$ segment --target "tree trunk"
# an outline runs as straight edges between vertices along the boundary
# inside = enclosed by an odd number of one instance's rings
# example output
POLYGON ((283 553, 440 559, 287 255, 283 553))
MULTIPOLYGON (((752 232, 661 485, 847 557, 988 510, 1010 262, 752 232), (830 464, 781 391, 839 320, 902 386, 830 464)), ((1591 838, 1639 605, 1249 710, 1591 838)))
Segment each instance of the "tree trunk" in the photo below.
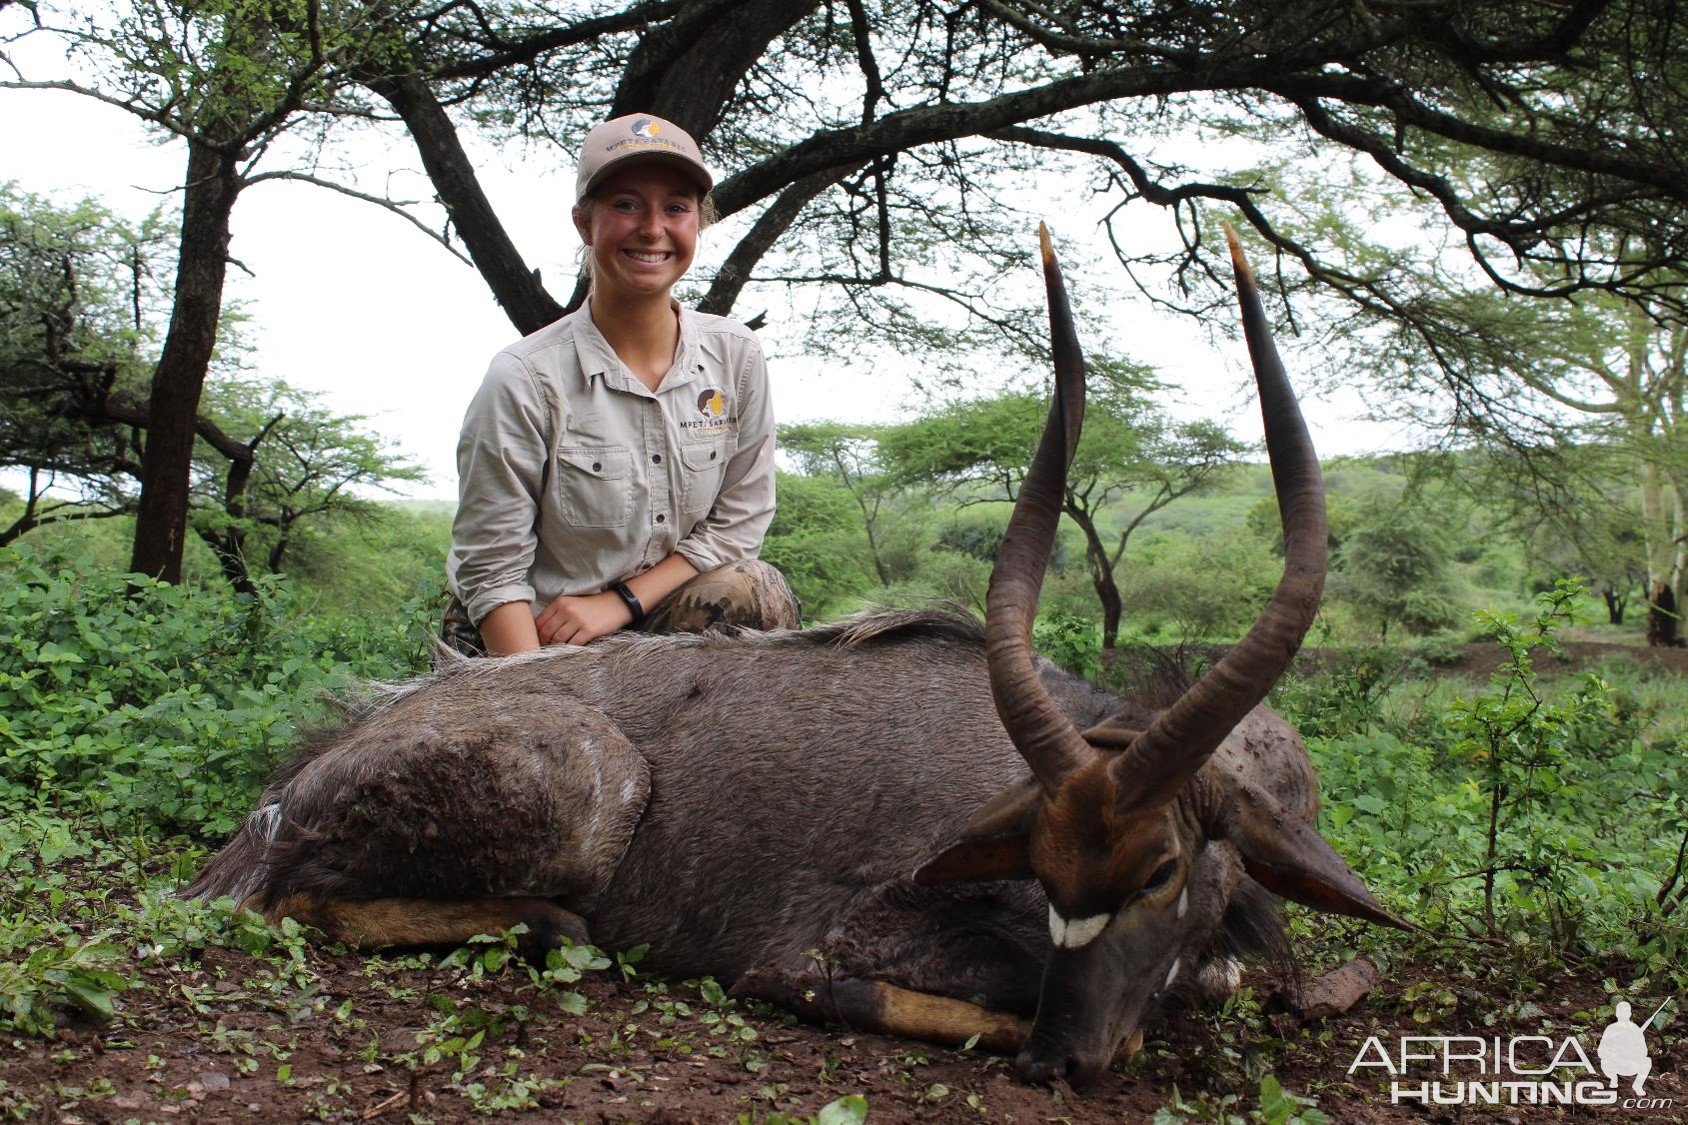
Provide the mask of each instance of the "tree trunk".
MULTIPOLYGON (((709 0, 687 6, 671 20, 650 28, 630 57, 606 119, 638 111, 654 113, 681 125, 701 143, 720 121, 731 96, 770 44, 819 4, 817 0, 709 0)), ((368 74, 362 80, 395 108, 409 129, 434 188, 484 281, 519 332, 530 334, 580 305, 587 292, 582 278, 566 304, 559 304, 525 263, 484 194, 450 118, 422 77, 368 74)), ((744 276, 766 248, 752 241, 734 255, 735 266, 744 276)), ((711 311, 725 312, 737 290, 713 294, 711 311)))
POLYGON ((1652 587, 1649 598, 1647 640, 1650 646, 1661 647, 1679 647, 1685 643, 1680 635, 1677 601, 1670 583, 1661 583, 1652 587))
POLYGON ((817 0, 708 0, 690 5, 669 21, 652 29, 631 53, 607 118, 638 112, 653 113, 674 122, 701 142, 721 122, 728 103, 753 65, 768 51, 769 45, 820 4, 817 0))
POLYGON ((1609 623, 1615 625, 1622 625, 1628 598, 1622 596, 1614 587, 1608 586, 1601 591, 1608 610, 1609 623))
MULTIPOLYGON (((513 325, 524 335, 537 331, 562 316, 564 310, 544 287, 536 271, 529 269, 480 186, 472 164, 447 113, 423 80, 414 76, 392 77, 383 76, 367 78, 366 85, 395 108, 408 128, 430 180, 477 269, 513 325)), ((567 199, 558 203, 566 209, 567 199)))
POLYGON ((192 459, 200 395, 216 343, 230 236, 230 214, 241 186, 234 157, 190 138, 178 267, 170 326, 151 383, 141 492, 137 512, 131 570, 172 583, 179 582, 186 533, 192 459))
POLYGON ((1640 477, 1644 543, 1647 563, 1648 617, 1647 637, 1649 645, 1671 647, 1680 644, 1676 590, 1681 577, 1682 547, 1675 541, 1681 501, 1672 482, 1656 463, 1644 460, 1640 466, 1640 477))
POLYGON ((228 519, 221 531, 201 530, 200 535, 216 556, 223 574, 237 593, 256 594, 246 559, 245 495, 254 465, 250 448, 248 458, 231 461, 226 478, 224 510, 228 519))
POLYGON ((1086 545, 1086 557, 1094 589, 1103 610, 1102 633, 1102 649, 1111 650, 1117 647, 1117 640, 1123 614, 1123 603, 1115 581, 1107 550, 1101 539, 1090 512, 1077 504, 1069 502, 1063 505, 1065 512, 1082 531, 1086 545))

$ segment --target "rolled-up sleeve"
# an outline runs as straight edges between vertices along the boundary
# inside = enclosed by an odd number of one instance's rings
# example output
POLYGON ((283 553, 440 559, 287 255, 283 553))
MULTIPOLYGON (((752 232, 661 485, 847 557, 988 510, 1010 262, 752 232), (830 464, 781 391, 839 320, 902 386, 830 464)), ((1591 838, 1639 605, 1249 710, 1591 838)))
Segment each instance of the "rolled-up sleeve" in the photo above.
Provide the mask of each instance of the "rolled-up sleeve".
POLYGON ((498 605, 519 601, 531 603, 536 595, 530 577, 537 544, 537 524, 549 447, 550 413, 540 384, 519 357, 507 351, 496 356, 467 411, 457 453, 460 488, 459 504, 453 525, 453 544, 447 567, 450 586, 477 625, 498 605))
POLYGON ((674 549, 701 571, 757 556, 775 511, 775 426, 766 365, 760 344, 752 338, 748 343, 737 386, 739 422, 737 446, 724 471, 721 489, 711 510, 674 549))

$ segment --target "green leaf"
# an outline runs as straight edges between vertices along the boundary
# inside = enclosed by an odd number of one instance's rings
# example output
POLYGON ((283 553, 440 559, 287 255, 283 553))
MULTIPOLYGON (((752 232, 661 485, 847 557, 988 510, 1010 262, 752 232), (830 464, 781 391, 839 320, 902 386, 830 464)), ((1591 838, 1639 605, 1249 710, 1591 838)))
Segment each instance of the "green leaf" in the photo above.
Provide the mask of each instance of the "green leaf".
POLYGON ((867 1099, 860 1095, 847 1095, 827 1104, 820 1109, 815 1118, 816 1125, 861 1125, 866 1121, 869 1107, 867 1099))

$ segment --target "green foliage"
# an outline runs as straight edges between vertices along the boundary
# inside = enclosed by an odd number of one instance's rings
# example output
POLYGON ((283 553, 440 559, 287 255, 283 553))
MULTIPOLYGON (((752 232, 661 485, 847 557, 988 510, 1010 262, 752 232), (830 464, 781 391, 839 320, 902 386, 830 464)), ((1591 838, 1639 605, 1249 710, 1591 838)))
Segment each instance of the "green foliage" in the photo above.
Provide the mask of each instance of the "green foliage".
POLYGON ((1503 661, 1488 687, 1443 700, 1422 694, 1409 706, 1393 712, 1386 697, 1406 691, 1403 669, 1365 654, 1330 671, 1326 688, 1284 691, 1276 701, 1306 735, 1320 773, 1326 836, 1384 900, 1427 931, 1492 935, 1524 973, 1548 958, 1592 958, 1679 989, 1688 982, 1688 936, 1669 902, 1684 827, 1682 734, 1645 731, 1646 716, 1627 692, 1592 674, 1550 691, 1532 665, 1532 648, 1551 646, 1577 612, 1578 587, 1563 583, 1540 599, 1531 618, 1485 612, 1483 626, 1502 650, 1503 661))
POLYGON ((1328 588, 1330 595, 1353 606, 1358 616, 1376 623, 1380 639, 1387 639, 1389 627, 1397 623, 1413 635, 1429 633, 1453 624, 1458 615, 1458 601, 1450 573, 1451 553, 1447 531, 1414 505, 1373 503, 1364 508, 1333 558, 1333 575, 1328 588))
MULTIPOLYGON (((171 245, 156 216, 137 226, 125 222, 93 199, 63 206, 0 183, 0 465, 76 481, 83 508, 99 511, 122 505, 137 455, 129 429, 104 425, 97 419, 110 408, 143 409, 157 324, 165 306, 156 279, 171 245)), ((3 544, 30 525, 14 512, 0 538, 3 544)), ((30 514, 37 519, 54 511, 52 503, 30 514)))
MULTIPOLYGON (((169 275, 164 259, 173 246, 158 214, 133 227, 91 200, 66 207, 0 184, 0 467, 22 470, 26 494, 2 506, 0 546, 38 530, 119 517, 136 506, 150 382, 168 312, 158 279, 169 275)), ((197 411, 201 423, 192 464, 192 529, 217 554, 223 573, 241 589, 252 571, 280 572, 290 553, 308 555, 316 542, 380 521, 384 510, 359 492, 425 479, 421 467, 365 428, 366 419, 326 411, 313 395, 281 382, 244 377, 240 372, 249 349, 239 337, 240 312, 230 308, 220 320, 218 347, 197 411)))
POLYGON ((847 1095, 826 1103, 815 1115, 792 1115, 776 1112, 761 1117, 750 1114, 739 1114, 737 1118, 738 1125, 864 1125, 868 1117, 869 1104, 866 1098, 860 1095, 847 1095))
POLYGON ((321 717, 321 693, 344 688, 354 675, 390 676, 422 667, 424 624, 403 616, 387 629, 367 629, 344 619, 307 615, 287 583, 268 578, 251 597, 212 593, 84 570, 71 560, 8 548, 0 555, 0 803, 44 802, 124 823, 222 838, 246 812, 252 790, 278 765, 302 722, 321 717))
MULTIPOLYGON (((1175 500, 1211 488, 1244 448, 1213 422, 1172 423, 1143 393, 1155 385, 1148 371, 1099 355, 1091 359, 1092 375, 1083 432, 1070 464, 1062 496, 1062 511, 1083 536, 1086 565, 1102 610, 1103 646, 1112 648, 1118 636, 1120 603, 1115 573, 1132 534, 1151 516, 1175 500), (1099 520, 1111 505, 1126 508, 1121 526, 1104 529, 1099 520)), ((966 497, 965 502, 1016 499, 1050 411, 1046 394, 1016 391, 987 398, 956 401, 913 421, 881 431, 878 450, 889 480, 904 488, 923 488, 966 497)))
POLYGON ((846 488, 829 477, 813 477, 779 472, 777 482, 778 506, 760 556, 781 569, 801 602, 806 621, 820 621, 836 614, 840 606, 876 587, 871 554, 856 504, 846 488))
POLYGON ((1159 642, 1209 640, 1238 636, 1250 625, 1270 596, 1282 567, 1251 537, 1185 536, 1157 536, 1142 543, 1120 581, 1120 593, 1128 610, 1127 623, 1139 636, 1159 642))
POLYGON ((88 939, 69 934, 60 942, 39 943, 44 936, 40 927, 25 923, 8 926, 0 938, 0 1031, 50 1036, 56 1027, 59 1008, 72 1007, 100 1019, 112 1016, 114 998, 131 983, 120 972, 127 954, 104 934, 88 939), (32 944, 36 947, 19 961, 9 958, 32 944))
POLYGON ((1034 650, 1069 672, 1094 680, 1101 672, 1101 636, 1092 620, 1057 609, 1047 609, 1039 614, 1033 623, 1032 641, 1034 650))

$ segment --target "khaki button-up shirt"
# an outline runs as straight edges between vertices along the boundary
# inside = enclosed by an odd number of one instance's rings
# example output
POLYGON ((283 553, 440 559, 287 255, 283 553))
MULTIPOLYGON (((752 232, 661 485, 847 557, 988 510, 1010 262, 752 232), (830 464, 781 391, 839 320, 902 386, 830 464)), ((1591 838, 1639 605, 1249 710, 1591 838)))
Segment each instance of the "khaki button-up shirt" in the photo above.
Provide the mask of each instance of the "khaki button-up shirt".
POLYGON ((451 587, 476 624, 500 604, 525 600, 537 611, 559 595, 595 594, 677 552, 702 571, 757 554, 774 511, 774 426, 764 357, 755 335, 735 321, 681 309, 676 360, 653 393, 626 369, 590 318, 589 304, 498 353, 467 411, 458 450, 460 497, 447 569, 451 587))

